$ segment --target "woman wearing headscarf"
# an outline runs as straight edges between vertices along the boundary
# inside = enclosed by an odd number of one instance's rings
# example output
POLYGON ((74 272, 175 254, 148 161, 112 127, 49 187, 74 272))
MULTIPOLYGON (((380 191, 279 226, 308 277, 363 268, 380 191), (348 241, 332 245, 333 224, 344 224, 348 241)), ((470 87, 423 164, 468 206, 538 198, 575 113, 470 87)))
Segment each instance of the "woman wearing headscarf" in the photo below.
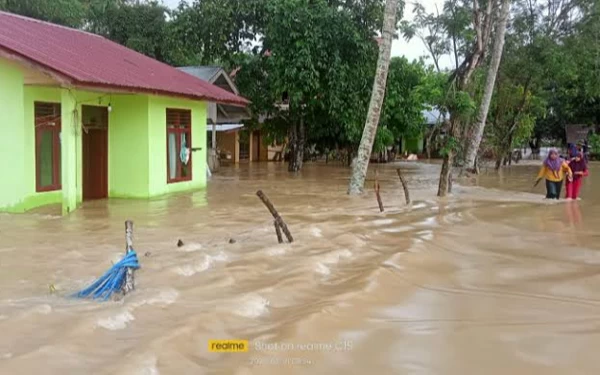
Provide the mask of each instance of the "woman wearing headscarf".
POLYGON ((572 181, 567 181, 566 186, 566 199, 578 199, 583 177, 588 174, 587 164, 585 159, 581 152, 578 151, 574 156, 574 158, 569 162, 569 166, 572 172, 573 176, 572 181))
POLYGON ((546 181, 547 199, 559 199, 562 187, 562 182, 566 174, 570 182, 572 179, 572 173, 569 166, 559 155, 557 149, 551 149, 541 168, 537 178, 539 183, 541 179, 545 178, 546 181))

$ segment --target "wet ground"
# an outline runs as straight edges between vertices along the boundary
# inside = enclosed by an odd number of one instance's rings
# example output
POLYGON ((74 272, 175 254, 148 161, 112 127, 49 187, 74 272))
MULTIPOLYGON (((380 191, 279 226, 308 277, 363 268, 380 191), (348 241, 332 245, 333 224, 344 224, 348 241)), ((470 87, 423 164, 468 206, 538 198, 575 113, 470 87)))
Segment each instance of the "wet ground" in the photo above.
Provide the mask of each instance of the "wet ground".
POLYGON ((278 164, 259 164, 226 169, 213 176, 207 191, 150 201, 92 202, 65 218, 45 213, 0 216, 0 374, 380 374, 597 374, 600 366, 597 350, 600 344, 600 167, 592 166, 591 176, 585 180, 580 202, 547 202, 542 199, 543 187, 530 188, 538 168, 522 166, 461 181, 449 199, 435 199, 438 165, 400 163, 410 187, 413 203, 407 206, 393 165, 377 165, 385 212, 380 214, 372 190, 374 173, 367 183, 369 193, 355 200, 345 195, 349 170, 337 166, 308 165, 300 176, 291 176, 278 164), (91 282, 124 254, 124 220, 135 221, 134 244, 143 267, 136 275, 137 290, 123 301, 102 303, 72 300, 65 296, 91 282), (254 193, 262 188, 286 220, 296 240, 293 244, 278 244, 269 213, 254 193), (208 339, 249 339, 251 347, 248 353, 209 353, 208 339), (176 247, 179 238, 186 246, 176 247))

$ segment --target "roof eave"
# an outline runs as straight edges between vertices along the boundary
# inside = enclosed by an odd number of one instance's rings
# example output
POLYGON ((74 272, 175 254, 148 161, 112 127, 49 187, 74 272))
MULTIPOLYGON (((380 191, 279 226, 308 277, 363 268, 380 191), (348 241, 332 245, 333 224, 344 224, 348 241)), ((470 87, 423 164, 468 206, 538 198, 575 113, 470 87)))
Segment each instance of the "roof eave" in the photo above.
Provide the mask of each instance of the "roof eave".
POLYGON ((234 100, 220 99, 203 95, 198 95, 178 93, 165 90, 160 90, 145 88, 132 87, 94 82, 75 81, 74 85, 79 88, 86 89, 108 89, 114 92, 114 91, 132 94, 133 93, 156 95, 181 98, 185 99, 212 102, 220 104, 224 104, 244 108, 248 106, 249 102, 247 99, 240 97, 240 100, 234 100))
POLYGON ((14 61, 25 66, 25 67, 37 70, 48 76, 56 81, 61 85, 68 85, 72 84, 73 80, 70 76, 66 75, 61 72, 46 65, 8 48, 0 45, 0 57, 4 58, 11 61, 14 61))

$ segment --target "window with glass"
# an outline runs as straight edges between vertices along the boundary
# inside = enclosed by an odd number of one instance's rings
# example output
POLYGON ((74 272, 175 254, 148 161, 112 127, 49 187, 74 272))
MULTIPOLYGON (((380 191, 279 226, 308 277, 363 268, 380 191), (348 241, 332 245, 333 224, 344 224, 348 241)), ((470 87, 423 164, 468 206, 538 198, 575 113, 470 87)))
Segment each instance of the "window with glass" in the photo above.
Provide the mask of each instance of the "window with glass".
POLYGON ((36 165, 36 191, 40 192, 57 190, 61 190, 61 144, 60 140, 61 124, 61 108, 60 103, 54 103, 34 102, 34 113, 36 165))
POLYGON ((167 109, 166 113, 167 123, 167 182, 170 183, 184 181, 188 181, 192 179, 191 154, 191 110, 167 109))

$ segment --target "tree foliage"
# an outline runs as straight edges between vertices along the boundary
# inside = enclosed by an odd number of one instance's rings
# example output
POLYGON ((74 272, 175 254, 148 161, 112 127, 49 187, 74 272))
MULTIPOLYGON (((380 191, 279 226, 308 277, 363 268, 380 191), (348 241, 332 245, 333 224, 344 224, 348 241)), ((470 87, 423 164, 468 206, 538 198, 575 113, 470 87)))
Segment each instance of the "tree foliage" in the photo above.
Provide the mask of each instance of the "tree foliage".
POLYGON ((45 21, 72 27, 82 27, 86 16, 86 2, 81 0, 0 0, 0 10, 2 10, 45 21))

